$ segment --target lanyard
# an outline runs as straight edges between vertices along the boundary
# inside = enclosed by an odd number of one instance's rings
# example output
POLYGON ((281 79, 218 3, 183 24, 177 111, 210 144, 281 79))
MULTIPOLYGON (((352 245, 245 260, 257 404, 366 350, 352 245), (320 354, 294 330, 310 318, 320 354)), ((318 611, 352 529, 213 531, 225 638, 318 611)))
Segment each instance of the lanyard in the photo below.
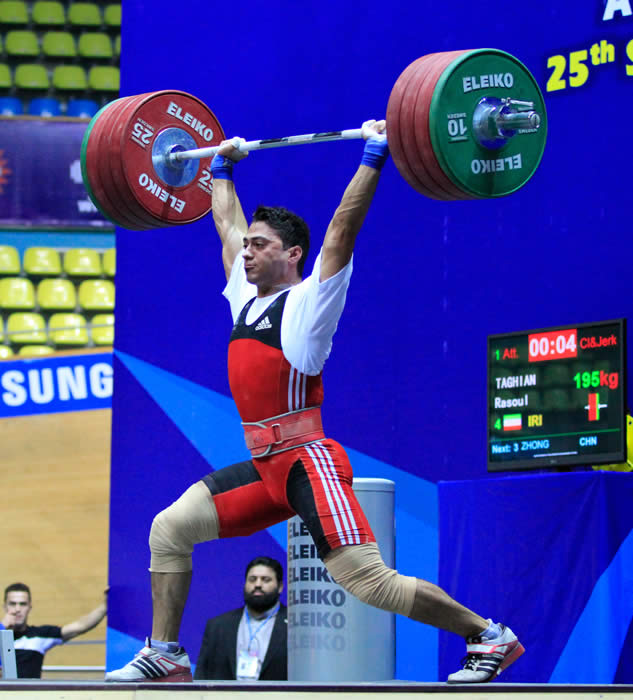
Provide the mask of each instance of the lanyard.
POLYGON ((280 607, 280 603, 278 602, 271 612, 267 616, 259 625, 253 633, 251 627, 251 623, 250 616, 248 611, 248 607, 245 607, 245 614, 248 627, 249 635, 248 650, 250 653, 251 644, 259 632, 266 623, 279 611, 280 607))

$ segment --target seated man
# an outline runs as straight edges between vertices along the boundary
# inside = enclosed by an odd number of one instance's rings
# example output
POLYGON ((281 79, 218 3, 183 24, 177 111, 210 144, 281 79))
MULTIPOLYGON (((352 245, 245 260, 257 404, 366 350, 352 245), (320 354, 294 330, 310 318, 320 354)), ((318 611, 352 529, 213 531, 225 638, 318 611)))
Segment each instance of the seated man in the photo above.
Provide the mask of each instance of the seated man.
POLYGON ((45 653, 54 646, 61 644, 96 627, 106 615, 107 607, 106 599, 92 611, 73 622, 67 623, 61 627, 52 625, 31 626, 27 624, 28 617, 32 608, 30 588, 23 583, 15 583, 6 587, 4 595, 4 608, 5 614, 0 624, 0 629, 13 629, 17 674, 18 678, 40 678, 45 653))
POLYGON ((283 572, 281 564, 276 560, 263 555, 254 559, 247 565, 245 578, 244 593, 245 606, 212 618, 207 621, 195 672, 195 680, 287 680, 287 608, 280 603, 279 597, 283 589, 283 572))

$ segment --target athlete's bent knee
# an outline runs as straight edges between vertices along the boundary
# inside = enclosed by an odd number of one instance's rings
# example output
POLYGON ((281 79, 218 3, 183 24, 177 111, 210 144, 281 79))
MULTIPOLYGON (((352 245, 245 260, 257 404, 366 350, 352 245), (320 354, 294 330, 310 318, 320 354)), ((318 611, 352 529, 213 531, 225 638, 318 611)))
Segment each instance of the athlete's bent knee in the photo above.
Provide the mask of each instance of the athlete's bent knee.
POLYGON ((203 482, 197 482, 184 492, 180 498, 156 516, 152 524, 149 539, 151 556, 150 571, 164 573, 178 573, 192 570, 192 555, 194 544, 218 538, 219 528, 218 516, 211 494, 203 482))
POLYGON ((324 558, 324 562, 330 574, 339 585, 363 602, 378 608, 408 616, 412 609, 415 596, 416 581, 414 577, 404 576, 386 566, 375 543, 359 545, 345 545, 334 550, 324 558))

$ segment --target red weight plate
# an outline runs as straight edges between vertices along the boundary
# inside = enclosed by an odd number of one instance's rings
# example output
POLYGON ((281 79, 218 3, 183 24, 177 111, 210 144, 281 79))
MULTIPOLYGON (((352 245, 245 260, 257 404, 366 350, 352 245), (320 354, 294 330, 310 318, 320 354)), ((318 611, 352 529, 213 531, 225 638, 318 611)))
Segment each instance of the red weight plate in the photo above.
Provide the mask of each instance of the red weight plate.
POLYGON ((447 176, 437 159, 430 139, 429 120, 429 115, 431 100, 439 78, 449 65, 467 51, 455 51, 440 54, 440 58, 431 68, 425 79, 420 83, 415 106, 412 127, 412 133, 415 138, 417 146, 414 150, 418 153, 426 165, 427 170, 439 187, 450 194, 452 199, 471 200, 475 198, 463 190, 447 176))
POLYGON ((454 54, 461 54, 461 52, 446 52, 436 54, 431 61, 427 64, 424 72, 418 70, 411 80, 411 86, 407 94, 402 108, 401 121, 403 132, 402 136, 405 153, 410 167, 427 186, 441 193, 445 200, 464 199, 464 193, 448 181, 443 172, 439 169, 434 155, 422 151, 420 144, 424 142, 425 134, 419 130, 425 128, 421 124, 421 116, 426 117, 427 139, 428 135, 428 113, 430 101, 430 96, 439 76, 446 66, 451 61, 454 54), (429 89, 429 99, 427 103, 423 98, 429 89), (426 114, 422 115, 417 112, 425 110, 426 114))
POLYGON ((393 87, 389 97, 386 114, 388 142, 391 155, 398 170, 407 183, 415 190, 428 197, 436 199, 438 198, 435 192, 422 183, 410 168, 404 152, 401 129, 401 112, 402 102, 406 94, 411 77, 420 66, 424 66, 435 54, 422 57, 413 62, 401 73, 393 87))
POLYGON ((125 210, 146 229, 158 228, 167 225, 161 219, 151 216, 137 201, 134 193, 128 185, 124 173, 125 165, 121 159, 121 150, 120 145, 121 137, 130 117, 138 106, 147 98, 156 93, 143 93, 128 101, 118 112, 115 118, 110 120, 102 132, 102 148, 109 154, 108 158, 109 166, 107 179, 117 199, 125 210))
POLYGON ((414 117, 415 106, 420 84, 426 80, 436 65, 445 60, 443 53, 430 54, 427 61, 418 65, 411 74, 406 91, 403 95, 400 110, 400 137, 404 155, 408 168, 423 186, 434 193, 436 199, 445 200, 450 200, 454 199, 451 193, 439 185, 432 175, 430 165, 424 161, 418 151, 415 132, 414 117))
POLYGON ((140 103, 128 120, 121 134, 121 159, 127 184, 141 208, 167 225, 174 225, 190 223, 204 217, 211 209, 211 190, 210 157, 198 160, 197 173, 189 184, 182 186, 171 186, 161 181, 154 168, 152 160, 152 148, 157 136, 166 128, 176 128, 189 135, 198 148, 219 145, 224 138, 224 133, 214 114, 202 102, 192 95, 178 91, 163 91, 149 96, 140 103))
POLYGON ((117 225, 125 227, 129 225, 129 221, 119 215, 102 183, 100 175, 103 165, 97 155, 99 136, 103 121, 121 100, 117 100, 105 106, 98 115, 92 126, 85 149, 85 169, 88 183, 93 194, 104 214, 117 225))
POLYGON ((118 191, 112 178, 112 173, 116 157, 109 141, 109 134, 121 121, 131 106, 135 105, 143 97, 136 95, 121 101, 110 113, 102 125, 98 135, 98 153, 100 157, 101 166, 100 173, 101 180, 111 200, 119 212, 131 223, 130 230, 148 230, 156 227, 156 224, 148 220, 139 214, 125 197, 118 191))
POLYGON ((108 154, 102 154, 100 147, 100 135, 103 128, 107 123, 112 114, 116 114, 121 105, 132 98, 120 98, 106 108, 94 125, 90 134, 86 150, 86 168, 91 188, 107 216, 120 226, 134 230, 137 222, 127 217, 117 207, 113 194, 104 183, 102 178, 103 172, 108 170, 108 154))

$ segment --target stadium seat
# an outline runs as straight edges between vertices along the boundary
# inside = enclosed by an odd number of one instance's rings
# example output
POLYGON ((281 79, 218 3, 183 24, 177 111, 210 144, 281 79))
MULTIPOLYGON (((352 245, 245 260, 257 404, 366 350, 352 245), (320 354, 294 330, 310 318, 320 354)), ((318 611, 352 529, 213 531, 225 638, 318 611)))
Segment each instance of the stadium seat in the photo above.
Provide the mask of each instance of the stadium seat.
POLYGON ((8 318, 6 328, 7 336, 10 342, 17 345, 30 344, 43 344, 47 343, 46 325, 42 314, 31 312, 14 312, 8 318))
POLYGON ((121 25, 121 4, 109 4, 104 8, 103 19, 106 27, 114 29, 120 29, 121 25))
POLYGON ((42 44, 42 54, 46 57, 56 59, 58 58, 63 59, 75 58, 77 55, 77 49, 75 39, 69 32, 61 31, 50 31, 43 35, 42 44))
POLYGON ((52 83, 55 90, 82 92, 88 87, 88 83, 85 70, 82 66, 76 65, 59 65, 54 68, 52 83))
POLYGON ((113 92, 118 93, 120 88, 120 75, 119 68, 115 66, 92 66, 89 71, 88 82, 91 89, 100 92, 113 92))
POLYGON ((56 313, 51 316, 49 320, 49 339, 57 346, 83 346, 89 343, 86 321, 83 315, 75 313, 56 313))
POLYGON ((37 287, 37 301, 42 311, 74 311, 77 303, 77 296, 75 286, 70 280, 63 278, 49 278, 41 280, 37 287))
POLYGON ((79 285, 78 298, 80 307, 84 310, 91 311, 113 311, 115 300, 115 288, 113 283, 109 280, 100 280, 85 280, 79 285))
POLYGON ((110 60, 113 56, 113 51, 112 42, 109 36, 105 33, 91 32, 85 32, 79 37, 78 50, 79 57, 86 59, 105 60, 110 60))
POLYGON ((17 88, 27 90, 49 90, 50 82, 47 70, 43 65, 37 64, 21 64, 16 67, 14 78, 14 83, 17 88))
POLYGON ((20 348, 18 352, 18 356, 23 357, 38 357, 48 355, 54 352, 54 348, 47 345, 25 345, 20 348))
POLYGON ((5 64, 0 64, 0 89, 9 89, 13 84, 11 72, 9 66, 5 64))
POLYGON ((116 59, 120 59, 121 49, 121 36, 120 34, 115 37, 114 44, 114 55, 116 59))
POLYGON ((71 277, 99 277, 102 273, 102 267, 99 253, 95 249, 87 248, 75 248, 67 251, 64 255, 64 272, 71 277))
POLYGON ((100 346, 112 346, 114 342, 114 314, 97 314, 91 319, 90 334, 93 344, 100 346))
POLYGON ((31 16, 33 23, 39 27, 64 27, 66 22, 66 15, 64 5, 60 2, 45 0, 38 0, 32 4, 31 16))
POLYGON ((73 117, 92 118, 100 108, 94 100, 86 99, 69 99, 67 105, 66 116, 73 117))
POLYGON ((1 315, 0 318, 0 342, 3 342, 4 340, 4 323, 1 315))
POLYGON ((54 117, 62 115, 62 110, 60 102, 56 98, 50 97, 33 98, 29 103, 28 112, 31 116, 54 117))
POLYGON ((22 101, 16 97, 0 97, 0 115, 5 116, 17 116, 23 114, 23 108, 22 101))
POLYGON ((103 270, 106 276, 110 277, 114 277, 116 272, 116 248, 110 248, 103 253, 103 270))
POLYGON ((17 248, 9 245, 0 245, 0 276, 5 275, 13 276, 21 274, 21 266, 19 254, 17 248))
POLYGON ((70 25, 79 29, 94 27, 101 27, 102 23, 102 17, 100 9, 96 3, 80 2, 73 2, 68 8, 67 18, 70 25))
POLYGON ((38 39, 35 33, 28 30, 12 30, 7 33, 5 37, 5 51, 8 57, 15 58, 34 58, 40 56, 40 51, 38 39))
POLYGON ((11 358, 14 354, 12 349, 8 346, 0 344, 0 360, 5 359, 11 358))
POLYGON ((62 274, 62 270, 61 257, 59 251, 54 248, 41 246, 32 246, 25 250, 23 256, 23 264, 24 272, 29 276, 45 276, 54 277, 62 274))
POLYGON ((0 280, 0 308, 10 310, 31 310, 35 308, 35 290, 33 284, 29 279, 20 277, 7 277, 0 280))
POLYGON ((26 26, 29 22, 29 15, 26 2, 19 0, 2 0, 0 3, 0 25, 15 26, 26 26))

